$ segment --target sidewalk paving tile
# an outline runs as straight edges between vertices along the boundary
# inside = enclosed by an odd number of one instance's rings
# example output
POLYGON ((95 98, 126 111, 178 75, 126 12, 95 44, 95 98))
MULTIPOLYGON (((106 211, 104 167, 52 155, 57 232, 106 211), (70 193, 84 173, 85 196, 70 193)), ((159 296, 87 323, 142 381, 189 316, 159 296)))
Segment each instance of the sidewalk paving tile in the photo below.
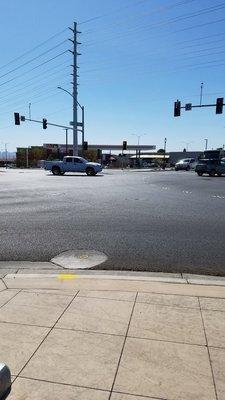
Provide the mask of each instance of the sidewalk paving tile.
POLYGON ((0 293, 0 307, 4 305, 7 302, 19 292, 19 290, 13 289, 7 289, 1 292, 0 293))
POLYGON ((61 383, 76 385, 105 390, 110 390, 113 382, 123 343, 124 338, 119 336, 96 334, 66 330, 60 330, 54 329, 49 335, 22 372, 23 377, 33 378, 61 383))
POLYGON ((125 301, 108 300, 95 298, 76 297, 70 306, 57 323, 56 327, 79 330, 120 335, 125 335, 127 330, 130 317, 132 311, 133 303, 125 301))
POLYGON ((0 361, 6 363, 10 368, 12 374, 16 375, 29 359, 42 341, 49 331, 49 329, 45 328, 35 327, 4 323, 0 323, 0 361))
POLYGON ((225 398, 225 349, 222 349, 210 348, 210 355, 214 374, 215 382, 218 398, 218 400, 224 400, 225 398))
POLYGON ((0 280, 0 291, 7 289, 6 288, 6 287, 1 279, 0 280))
POLYGON ((200 301, 201 309, 210 310, 224 311, 225 313, 225 297, 224 299, 212 298, 200 298, 200 301))
POLYGON ((202 312, 205 328, 207 338, 209 347, 210 346, 221 347, 225 347, 225 313, 220 311, 216 311, 204 310, 202 312))
POLYGON ((147 397, 131 395, 116 393, 112 393, 111 400, 152 400, 150 399, 157 400, 149 397, 147 397))
POLYGON ((206 344, 203 326, 201 317, 200 310, 194 309, 175 308, 164 306, 140 303, 136 303, 129 330, 128 336, 143 338, 181 342, 205 345, 206 344))
POLYGON ((142 339, 127 338, 123 354, 115 383, 114 390, 120 392, 165 399, 181 400, 216 400, 212 376, 208 354, 206 347, 164 342, 154 341, 142 339))
POLYGON ((63 296, 56 295, 35 293, 31 293, 21 292, 14 298, 8 303, 0 309, 0 321, 9 322, 32 325, 36 325, 43 326, 52 327, 63 311, 68 305, 72 298, 72 296, 61 295, 63 296))
POLYGON ((11 395, 9 396, 9 400, 108 400, 109 396, 108 392, 91 389, 75 387, 71 386, 63 385, 52 383, 22 378, 17 378, 16 382, 13 384, 12 389, 11 395))
POLYGON ((78 295, 78 297, 85 297, 98 298, 115 300, 132 301, 132 302, 135 300, 136 292, 128 292, 130 291, 125 292, 109 290, 110 291, 100 291, 96 290, 96 291, 85 290, 81 290, 78 295))
POLYGON ((172 295, 167 295, 152 293, 138 293, 137 302, 140 303, 145 303, 172 306, 190 308, 195 308, 199 309, 199 305, 197 297, 186 296, 172 295))

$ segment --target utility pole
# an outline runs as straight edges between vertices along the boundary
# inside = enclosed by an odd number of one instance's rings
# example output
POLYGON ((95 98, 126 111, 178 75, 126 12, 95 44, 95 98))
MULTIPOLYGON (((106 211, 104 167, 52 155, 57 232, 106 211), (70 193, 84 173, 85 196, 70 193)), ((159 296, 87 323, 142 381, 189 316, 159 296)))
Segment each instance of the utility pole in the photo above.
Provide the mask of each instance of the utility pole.
POLYGON ((83 152, 84 140, 84 117, 85 119, 84 114, 84 106, 81 107, 82 113, 82 150, 83 152))
POLYGON ((65 129, 66 137, 66 157, 68 154, 68 128, 65 129))
POLYGON ((205 140, 205 150, 209 149, 208 148, 208 139, 207 138, 203 140, 205 140))
POLYGON ((164 155, 163 168, 165 171, 166 161, 165 163, 166 150, 167 138, 165 138, 164 141, 164 155))
POLYGON ((8 164, 7 166, 8 162, 8 154, 7 147, 7 143, 5 143, 5 158, 6 170, 7 168, 8 164))
POLYGON ((77 50, 77 46, 82 43, 77 42, 77 34, 82 33, 77 31, 77 24, 78 23, 74 22, 73 29, 71 28, 69 29, 73 31, 73 41, 71 38, 70 40, 73 44, 73 51, 71 51, 73 55, 73 107, 73 154, 74 156, 78 155, 78 133, 77 129, 78 115, 77 108, 78 102, 77 97, 78 99, 78 84, 77 80, 78 76, 77 72, 78 70, 77 59, 78 55, 80 55, 77 50))
POLYGON ((26 167, 29 168, 29 147, 27 147, 26 150, 26 167))
POLYGON ((202 106, 202 101, 203 93, 203 89, 204 83, 201 83, 200 96, 200 106, 202 106))
POLYGON ((31 119, 31 103, 29 103, 29 119, 31 119))

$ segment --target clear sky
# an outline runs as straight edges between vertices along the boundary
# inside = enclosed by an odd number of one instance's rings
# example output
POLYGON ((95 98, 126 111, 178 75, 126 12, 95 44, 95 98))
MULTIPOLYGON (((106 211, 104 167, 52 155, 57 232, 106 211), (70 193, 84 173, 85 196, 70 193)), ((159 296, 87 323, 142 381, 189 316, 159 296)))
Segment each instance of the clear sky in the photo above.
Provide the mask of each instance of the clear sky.
POLYGON ((215 115, 215 108, 197 109, 187 112, 183 111, 180 118, 173 118, 173 103, 178 97, 183 103, 190 102, 199 104, 200 84, 204 82, 203 103, 215 103, 216 98, 225 95, 225 0, 133 0, 66 0, 62 1, 50 0, 1 0, 0 9, 0 43, 1 53, 0 76, 0 151, 8 142, 8 149, 12 151, 18 146, 39 145, 43 143, 64 143, 64 133, 62 129, 49 127, 46 131, 38 124, 26 122, 14 127, 13 111, 19 112, 28 116, 28 106, 30 102, 32 118, 37 119, 47 118, 49 122, 67 125, 72 118, 72 98, 56 88, 60 85, 71 91, 72 54, 68 51, 71 47, 69 26, 75 21, 79 24, 81 46, 79 61, 79 101, 86 108, 85 133, 89 143, 115 144, 127 140, 129 144, 137 143, 137 138, 132 134, 145 135, 141 139, 141 144, 155 144, 158 148, 163 147, 164 137, 167 137, 168 150, 181 150, 185 147, 191 150, 203 150, 205 137, 209 139, 209 148, 221 147, 225 142, 225 115, 215 115))

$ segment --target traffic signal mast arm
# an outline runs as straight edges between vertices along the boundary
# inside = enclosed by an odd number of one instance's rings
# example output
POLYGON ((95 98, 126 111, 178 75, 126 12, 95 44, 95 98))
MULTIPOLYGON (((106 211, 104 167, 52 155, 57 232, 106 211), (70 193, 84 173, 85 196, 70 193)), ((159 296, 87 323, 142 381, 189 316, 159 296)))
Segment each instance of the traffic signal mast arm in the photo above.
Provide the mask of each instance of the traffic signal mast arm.
POLYGON ((191 108, 199 108, 212 107, 216 107, 216 114, 222 114, 223 112, 223 106, 225 105, 224 100, 224 98, 217 98, 217 100, 215 104, 206 104, 192 105, 192 103, 188 103, 184 105, 186 106, 181 106, 181 103, 178 99, 174 104, 174 117, 176 117, 180 116, 180 111, 181 109, 185 109, 185 111, 189 111, 193 109, 191 108))
MULTIPOLYGON (((74 130, 72 129, 74 128, 66 126, 48 122, 47 119, 43 118, 42 120, 36 120, 28 118, 27 118, 24 116, 20 116, 19 113, 14 113, 15 123, 16 125, 20 125, 20 121, 24 122, 25 121, 33 122, 42 124, 43 126, 45 123, 46 128, 43 129, 46 129, 48 125, 66 129, 70 130, 74 130)), ((80 129, 76 129, 81 132, 83 131, 80 129)))

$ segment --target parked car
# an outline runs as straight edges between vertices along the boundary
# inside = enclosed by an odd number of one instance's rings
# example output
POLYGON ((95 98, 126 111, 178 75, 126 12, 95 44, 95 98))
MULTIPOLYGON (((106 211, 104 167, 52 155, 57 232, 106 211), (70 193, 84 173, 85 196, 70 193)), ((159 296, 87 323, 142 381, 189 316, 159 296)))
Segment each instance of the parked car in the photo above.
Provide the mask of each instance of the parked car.
POLYGON ((223 176, 221 175, 225 174, 225 158, 220 159, 201 159, 196 166, 195 171, 197 172, 198 176, 202 176, 204 174, 208 174, 209 176, 213 176, 217 175, 218 176, 223 176))
POLYGON ((196 165, 196 160, 192 158, 185 158, 187 159, 183 159, 179 161, 175 164, 175 169, 176 171, 180 170, 184 170, 189 171, 190 169, 194 169, 196 165))
POLYGON ((64 175, 66 171, 67 172, 85 172, 87 175, 92 176, 96 175, 97 173, 102 171, 102 167, 100 163, 90 162, 81 157, 69 156, 65 156, 62 161, 45 161, 45 167, 44 165, 45 170, 49 170, 55 175, 64 175))

